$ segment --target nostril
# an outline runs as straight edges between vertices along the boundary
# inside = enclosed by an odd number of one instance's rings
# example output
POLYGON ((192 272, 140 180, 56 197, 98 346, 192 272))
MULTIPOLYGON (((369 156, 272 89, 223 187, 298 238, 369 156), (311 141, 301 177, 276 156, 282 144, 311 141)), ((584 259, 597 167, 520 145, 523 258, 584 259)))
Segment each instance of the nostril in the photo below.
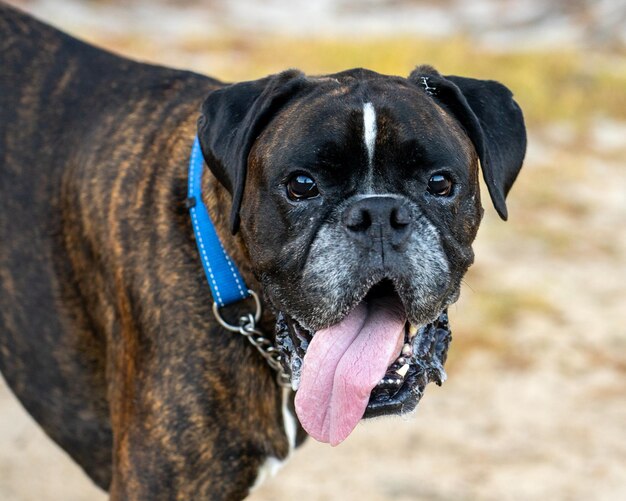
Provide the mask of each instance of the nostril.
POLYGON ((370 214, 368 210, 363 208, 352 208, 348 213, 345 222, 347 228, 352 231, 357 232, 362 232, 367 230, 372 224, 372 219, 370 214))
POLYGON ((409 225, 412 219, 410 210, 406 206, 402 205, 402 206, 392 209, 390 217, 390 223, 392 228, 397 229, 401 229, 409 225))
POLYGON ((342 220, 345 229, 350 233, 352 238, 403 238, 407 235, 412 224, 413 216, 410 205, 398 197, 384 196, 373 196, 358 200, 344 210, 342 220))

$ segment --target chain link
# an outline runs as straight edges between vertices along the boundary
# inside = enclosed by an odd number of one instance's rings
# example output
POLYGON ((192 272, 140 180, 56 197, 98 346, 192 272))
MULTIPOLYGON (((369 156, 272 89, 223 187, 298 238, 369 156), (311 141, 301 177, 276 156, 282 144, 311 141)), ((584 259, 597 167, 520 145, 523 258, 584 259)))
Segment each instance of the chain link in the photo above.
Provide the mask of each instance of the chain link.
POLYGON ((291 388, 290 378, 285 372, 280 362, 281 358, 280 352, 274 345, 272 341, 264 336, 256 327, 256 322, 252 313, 239 318, 239 333, 248 339, 248 340, 276 373, 276 380, 280 387, 291 388))
POLYGON ((213 312, 218 323, 231 332, 237 332, 247 338, 269 365, 276 373, 276 379, 279 386, 291 389, 290 376, 286 374, 280 362, 281 358, 279 350, 274 345, 271 339, 265 337, 262 332, 256 328, 256 323, 261 319, 261 303, 257 294, 251 290, 247 291, 254 301, 255 305, 255 312, 244 315, 239 318, 239 325, 234 325, 229 323, 221 316, 220 309, 217 303, 213 303, 213 312))

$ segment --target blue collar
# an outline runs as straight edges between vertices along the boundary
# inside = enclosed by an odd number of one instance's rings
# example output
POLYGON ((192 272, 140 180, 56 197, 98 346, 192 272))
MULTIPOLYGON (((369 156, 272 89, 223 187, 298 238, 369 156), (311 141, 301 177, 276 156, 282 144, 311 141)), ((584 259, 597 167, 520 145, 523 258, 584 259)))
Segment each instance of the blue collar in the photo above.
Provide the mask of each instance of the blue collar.
POLYGON ((229 331, 241 333, 256 349, 276 373, 276 381, 281 387, 290 388, 290 377, 285 373, 280 360, 280 354, 274 343, 255 327, 261 318, 262 308, 258 295, 247 288, 237 268, 223 247, 214 227, 207 209, 202 200, 201 182, 203 169, 205 164, 198 139, 196 135, 189 162, 187 207, 190 211, 191 219, 197 247, 213 299, 213 314, 220 325, 229 331), (256 310, 241 317, 238 325, 231 324, 222 318, 220 308, 240 301, 252 296, 256 310))
POLYGON ((202 200, 202 190, 201 183, 204 161, 197 136, 193 145, 189 162, 188 183, 188 194, 187 205, 190 211, 192 225, 198 250, 215 305, 220 308, 247 298, 251 295, 236 266, 225 250, 216 232, 207 209, 202 200))

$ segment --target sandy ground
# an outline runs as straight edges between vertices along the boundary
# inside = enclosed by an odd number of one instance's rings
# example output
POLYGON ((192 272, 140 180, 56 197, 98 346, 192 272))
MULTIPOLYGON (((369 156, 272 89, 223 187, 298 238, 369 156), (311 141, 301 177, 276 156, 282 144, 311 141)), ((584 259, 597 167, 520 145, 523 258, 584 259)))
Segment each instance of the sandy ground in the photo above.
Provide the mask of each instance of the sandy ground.
MULTIPOLYGON (((509 201, 510 222, 501 223, 484 198, 487 214, 475 246, 477 261, 466 278, 461 300, 451 311, 454 336, 448 368, 449 380, 440 388, 431 386, 413 417, 362 423, 345 443, 335 449, 310 441, 298 451, 277 476, 265 484, 250 497, 255 501, 320 500, 611 500, 626 499, 626 286, 626 227, 626 123, 598 119, 583 139, 570 124, 556 123, 531 131, 527 163, 509 201)), ((0 501, 99 501, 107 498, 40 430, 0 382, 0 501)), ((54 12, 55 1, 19 2, 40 15, 54 12)), ((82 16, 108 5, 86 3, 79 8, 82 16)), ((77 23, 75 16, 64 20, 68 29, 77 23)), ((49 18, 64 26, 58 12, 49 18)))

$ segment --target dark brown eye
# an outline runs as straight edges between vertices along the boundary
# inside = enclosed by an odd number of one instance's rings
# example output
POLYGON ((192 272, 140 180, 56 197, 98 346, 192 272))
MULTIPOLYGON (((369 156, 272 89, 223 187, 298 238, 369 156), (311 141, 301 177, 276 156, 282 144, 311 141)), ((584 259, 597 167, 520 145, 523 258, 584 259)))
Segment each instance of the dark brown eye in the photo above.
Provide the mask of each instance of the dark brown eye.
POLYGON ((432 195, 444 197, 445 196, 449 196, 452 190, 453 183, 449 177, 444 174, 435 174, 429 179, 428 184, 428 192, 432 194, 432 195))
POLYGON ((295 200, 301 200, 315 197, 319 195, 319 193, 316 182, 310 177, 304 174, 295 174, 287 181, 287 192, 290 199, 295 200))

